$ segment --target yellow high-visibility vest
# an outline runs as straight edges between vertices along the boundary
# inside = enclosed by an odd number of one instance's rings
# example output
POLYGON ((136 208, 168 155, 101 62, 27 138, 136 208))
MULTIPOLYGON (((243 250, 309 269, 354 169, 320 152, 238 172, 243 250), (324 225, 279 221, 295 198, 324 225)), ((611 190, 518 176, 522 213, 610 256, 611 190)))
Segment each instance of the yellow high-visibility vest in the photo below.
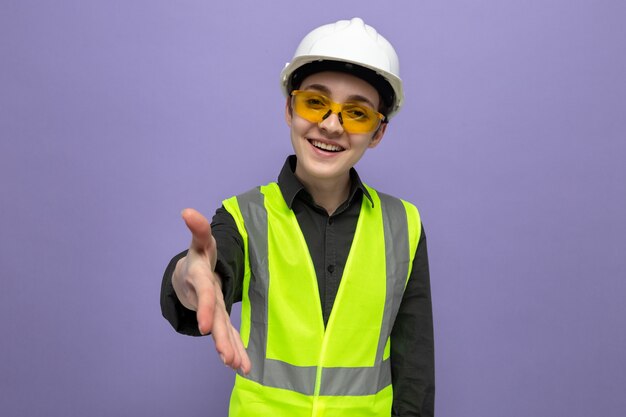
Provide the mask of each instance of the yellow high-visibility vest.
POLYGON ((252 363, 252 370, 248 376, 237 374, 230 405, 230 417, 390 417, 392 397, 389 338, 410 272, 421 232, 420 216, 415 206, 367 187, 373 202, 363 199, 355 234, 329 320, 325 329, 314 265, 295 215, 287 205, 276 183, 271 183, 224 201, 224 207, 233 216, 244 242, 245 260, 240 334, 252 363))

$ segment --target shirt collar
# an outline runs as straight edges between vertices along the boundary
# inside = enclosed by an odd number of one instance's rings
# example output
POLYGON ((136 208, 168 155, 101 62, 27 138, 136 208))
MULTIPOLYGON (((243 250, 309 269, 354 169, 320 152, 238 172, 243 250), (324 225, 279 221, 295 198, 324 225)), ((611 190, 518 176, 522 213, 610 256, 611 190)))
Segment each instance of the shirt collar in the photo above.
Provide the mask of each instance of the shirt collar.
MULTIPOLYGON (((295 170, 297 162, 297 159, 295 155, 290 155, 285 162, 278 177, 278 184, 282 194, 289 208, 291 209, 293 202, 298 194, 302 192, 308 193, 303 185, 295 175, 295 170)), ((350 172, 351 186, 349 196, 347 201, 353 202, 358 190, 362 192, 364 196, 368 199, 373 207, 374 203, 367 189, 362 182, 358 174, 354 168, 350 168, 350 172)))

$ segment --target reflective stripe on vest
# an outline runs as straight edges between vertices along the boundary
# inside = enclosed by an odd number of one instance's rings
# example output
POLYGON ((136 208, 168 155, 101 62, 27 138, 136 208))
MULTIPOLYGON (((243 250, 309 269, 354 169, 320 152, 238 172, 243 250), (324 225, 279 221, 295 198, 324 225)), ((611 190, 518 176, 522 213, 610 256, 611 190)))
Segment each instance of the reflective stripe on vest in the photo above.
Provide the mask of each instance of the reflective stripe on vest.
MULTIPOLYGON (((374 204, 364 197, 354 239, 373 242, 365 246, 369 261, 362 260, 363 253, 351 254, 361 246, 353 242, 327 328, 324 330, 318 291, 314 294, 318 307, 311 314, 296 312, 308 318, 300 327, 314 330, 310 340, 321 341, 320 346, 308 346, 300 340, 287 340, 294 323, 279 323, 269 310, 270 288, 277 299, 295 284, 291 283, 282 288, 276 277, 270 278, 270 270, 279 275, 290 267, 272 265, 270 259, 278 258, 278 252, 293 250, 291 255, 280 254, 280 259, 287 264, 292 257, 298 265, 297 275, 290 278, 299 282, 306 297, 317 284, 314 267, 294 213, 287 206, 275 182, 224 201, 224 206, 233 216, 244 241, 246 256, 243 295, 241 335, 252 363, 252 370, 245 378, 263 386, 284 389, 309 396, 361 396, 374 395, 392 383, 389 358, 389 338, 411 267, 421 229, 419 215, 416 208, 410 204, 367 187, 374 204), (376 319, 376 323, 359 330, 372 346, 365 346, 357 358, 342 355, 326 333, 332 334, 340 340, 343 332, 334 328, 354 321, 362 325, 358 318, 334 317, 342 307, 339 303, 347 303, 354 312, 358 301, 342 287, 356 283, 352 272, 368 266, 371 262, 374 270, 372 281, 363 280, 371 283, 374 299, 379 292, 380 305, 363 300, 366 309, 363 314, 376 319), (280 242, 284 247, 271 248, 272 242, 280 242), (284 348, 283 343, 296 348, 284 348), (359 260, 350 259, 361 255, 359 260), (382 281, 375 276, 382 275, 382 281)), ((341 349, 351 353, 353 346, 347 345, 341 349)), ((351 340, 346 341, 356 346, 362 340, 351 340)), ((283 308, 279 303, 275 309, 283 308)))

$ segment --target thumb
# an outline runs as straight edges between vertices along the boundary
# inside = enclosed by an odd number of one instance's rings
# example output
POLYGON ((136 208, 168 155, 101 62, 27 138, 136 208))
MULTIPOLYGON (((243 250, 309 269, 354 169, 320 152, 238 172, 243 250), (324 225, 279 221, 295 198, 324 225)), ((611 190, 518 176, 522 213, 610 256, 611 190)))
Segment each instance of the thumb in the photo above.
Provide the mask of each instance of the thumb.
POLYGON ((200 213, 194 209, 190 208, 186 208, 180 213, 192 235, 191 249, 201 252, 205 251, 210 247, 212 239, 210 224, 206 218, 200 213))

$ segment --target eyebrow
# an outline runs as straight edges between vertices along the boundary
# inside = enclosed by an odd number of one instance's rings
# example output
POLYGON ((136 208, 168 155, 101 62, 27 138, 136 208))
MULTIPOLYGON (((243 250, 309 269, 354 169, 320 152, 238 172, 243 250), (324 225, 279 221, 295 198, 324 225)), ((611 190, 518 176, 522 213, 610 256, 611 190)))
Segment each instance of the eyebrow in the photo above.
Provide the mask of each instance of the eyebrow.
MULTIPOLYGON (((361 95, 356 94, 349 96, 347 101, 359 101, 367 103, 373 108, 375 109, 376 107, 369 99, 361 95)), ((320 84, 313 84, 303 88, 308 90, 312 89, 320 91, 328 95, 332 93, 330 89, 324 85, 320 84)))

